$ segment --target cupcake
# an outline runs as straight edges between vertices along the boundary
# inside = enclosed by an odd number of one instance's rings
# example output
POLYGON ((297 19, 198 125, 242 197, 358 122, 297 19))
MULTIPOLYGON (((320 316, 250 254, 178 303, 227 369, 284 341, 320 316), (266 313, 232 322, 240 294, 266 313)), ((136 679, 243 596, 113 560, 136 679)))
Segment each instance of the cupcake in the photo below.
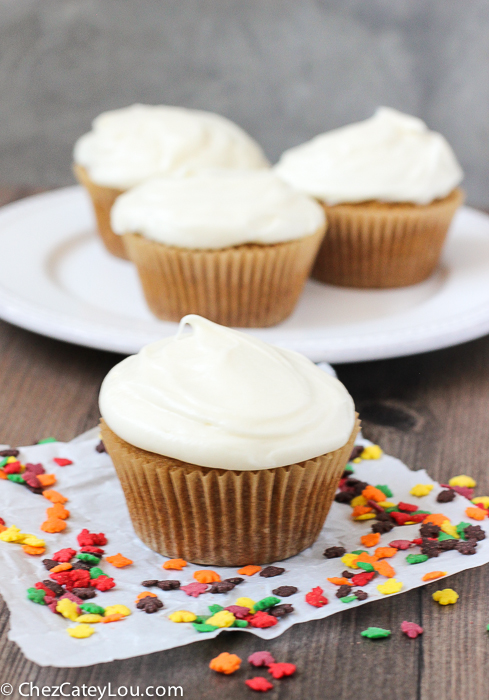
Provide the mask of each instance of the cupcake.
POLYGON ((325 216, 321 207, 314 199, 294 190, 268 170, 220 170, 183 178, 160 178, 149 180, 120 196, 112 209, 111 219, 113 230, 122 237, 129 259, 136 265, 149 309, 160 319, 176 321, 188 313, 196 313, 224 325, 248 327, 270 326, 280 322, 292 312, 308 277, 325 231, 325 216))
POLYGON ((275 173, 299 190, 317 198, 323 204, 328 220, 328 232, 324 239, 313 270, 313 276, 323 282, 344 286, 369 288, 400 287, 415 284, 427 278, 436 268, 451 220, 463 200, 463 192, 456 187, 462 181, 463 173, 450 146, 442 135, 429 130, 420 119, 384 107, 378 109, 372 118, 325 133, 298 147, 286 151, 275 168, 275 173))
POLYGON ((353 445, 359 426, 351 397, 343 385, 297 352, 277 348, 236 330, 225 328, 195 314, 183 318, 176 336, 146 346, 137 355, 126 358, 109 372, 100 388, 101 436, 119 477, 135 531, 147 546, 164 555, 203 564, 229 566, 262 564, 287 558, 310 546, 319 535, 353 445))
POLYGON ((136 105, 103 113, 94 120, 92 130, 77 141, 74 150, 74 172, 78 180, 86 189, 92 201, 100 234, 108 251, 121 258, 126 258, 122 240, 113 234, 110 224, 110 210, 115 200, 121 193, 151 177, 192 174, 209 167, 223 168, 259 169, 268 167, 268 163, 259 145, 237 125, 221 116, 213 113, 170 106, 136 105))

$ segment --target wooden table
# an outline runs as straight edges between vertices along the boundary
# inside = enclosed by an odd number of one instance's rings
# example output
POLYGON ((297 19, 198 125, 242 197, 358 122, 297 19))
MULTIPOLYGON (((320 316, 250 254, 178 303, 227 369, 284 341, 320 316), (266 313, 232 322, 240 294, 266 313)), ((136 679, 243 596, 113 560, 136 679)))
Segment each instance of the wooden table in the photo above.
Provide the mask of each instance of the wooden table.
MULTIPOLYGON (((489 638, 485 629, 489 619, 489 567, 485 566, 453 576, 445 583, 460 593, 458 605, 442 608, 430 599, 438 583, 320 620, 295 626, 276 639, 266 643, 247 633, 220 634, 216 639, 142 657, 79 669, 42 668, 26 660, 15 644, 7 641, 9 611, 3 602, 0 611, 0 683, 9 682, 15 687, 25 680, 39 685, 58 685, 66 681, 76 685, 104 685, 111 681, 113 690, 119 686, 182 685, 185 698, 252 698, 252 692, 242 682, 251 675, 243 670, 230 678, 209 671, 208 661, 222 651, 236 652, 244 661, 251 652, 266 648, 279 660, 294 662, 299 670, 295 678, 275 682, 275 689, 265 697, 301 700, 348 700, 367 697, 379 700, 480 700, 488 695, 486 673, 489 656, 489 638), (424 635, 413 642, 399 632, 402 620, 414 621, 424 626, 424 635), (362 638, 359 633, 370 625, 394 630, 390 639, 373 641, 362 638)), ((338 366, 338 375, 352 394, 363 419, 364 434, 414 469, 424 468, 441 483, 457 473, 468 473, 478 479, 478 494, 489 494, 489 336, 454 348, 406 358, 338 366)), ((24 446, 50 434, 67 441, 98 423, 97 397, 101 381, 120 356, 54 341, 0 322, 0 442, 24 446)), ((0 190, 0 203, 25 194, 22 190, 0 190)))

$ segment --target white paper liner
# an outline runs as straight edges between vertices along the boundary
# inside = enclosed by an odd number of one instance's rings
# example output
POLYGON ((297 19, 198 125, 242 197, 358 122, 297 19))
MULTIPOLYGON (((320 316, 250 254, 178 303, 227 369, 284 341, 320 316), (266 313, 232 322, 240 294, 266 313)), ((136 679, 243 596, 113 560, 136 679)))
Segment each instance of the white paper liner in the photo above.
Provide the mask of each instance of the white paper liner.
MULTIPOLYGON (((320 536, 313 547, 282 563, 287 572, 275 578, 251 577, 227 594, 205 594, 193 599, 181 591, 165 592, 151 588, 166 605, 159 613, 149 615, 136 609, 134 599, 144 589, 140 584, 145 579, 179 579, 183 585, 193 581, 192 574, 203 566, 189 565, 181 571, 166 571, 160 567, 166 559, 150 550, 138 540, 133 531, 121 489, 108 454, 97 454, 98 430, 93 430, 69 443, 54 443, 21 448, 21 461, 42 462, 48 472, 57 474, 58 483, 53 487, 70 499, 66 506, 71 512, 67 529, 61 534, 46 534, 39 529, 50 503, 45 499, 10 481, 0 481, 0 514, 9 526, 13 524, 46 540, 47 550, 43 558, 25 555, 20 545, 0 542, 0 590, 11 612, 9 638, 17 643, 27 658, 42 666, 79 667, 151 653, 214 637, 222 630, 211 633, 198 633, 189 623, 175 624, 167 618, 172 611, 183 609, 206 615, 210 604, 231 605, 242 595, 258 601, 280 586, 293 585, 299 587, 299 593, 281 600, 294 605, 295 612, 280 619, 276 626, 263 630, 250 627, 245 630, 263 639, 270 639, 278 636, 295 624, 321 618, 383 598, 375 587, 388 579, 378 576, 364 588, 370 596, 366 601, 343 604, 335 595, 337 587, 327 581, 327 577, 338 576, 346 568, 339 559, 326 560, 322 554, 325 548, 334 545, 342 545, 349 551, 361 548, 360 536, 371 531, 371 521, 352 522, 350 506, 334 503, 320 536), (40 560, 65 547, 78 548, 76 536, 85 526, 92 532, 105 532, 110 543, 104 547, 107 556, 120 552, 134 561, 132 566, 118 570, 102 559, 101 568, 116 580, 116 587, 90 601, 105 606, 118 603, 129 605, 134 614, 119 623, 94 625, 96 632, 90 638, 78 640, 69 637, 65 629, 75 624, 26 599, 26 589, 49 576, 40 560), (305 602, 304 595, 317 585, 323 588, 330 604, 316 609, 305 602), (56 456, 73 459, 74 465, 60 468, 51 461, 56 456)), ((379 460, 354 464, 355 476, 372 484, 387 484, 394 493, 393 500, 416 503, 420 509, 444 513, 456 524, 461 521, 470 522, 463 512, 470 502, 458 495, 452 503, 438 504, 435 497, 441 488, 423 470, 414 472, 397 459, 385 455, 379 460), (432 483, 435 487, 430 495, 419 499, 409 495, 409 491, 416 483, 432 483)), ((456 552, 446 552, 421 564, 409 565, 405 563, 406 554, 420 551, 413 549, 399 553, 389 561, 396 569, 396 578, 404 583, 401 593, 426 584, 420 578, 429 571, 444 570, 449 575, 487 563, 489 559, 489 538, 479 542, 475 556, 464 556, 456 552)), ((419 524, 395 529, 381 537, 380 547, 395 539, 412 539, 418 536, 419 524)), ((213 568, 224 578, 237 575, 236 568, 213 568)), ((489 521, 478 523, 489 534, 489 521)), ((360 438, 359 444, 371 444, 360 438)), ((447 587, 440 578, 440 588, 447 587)))

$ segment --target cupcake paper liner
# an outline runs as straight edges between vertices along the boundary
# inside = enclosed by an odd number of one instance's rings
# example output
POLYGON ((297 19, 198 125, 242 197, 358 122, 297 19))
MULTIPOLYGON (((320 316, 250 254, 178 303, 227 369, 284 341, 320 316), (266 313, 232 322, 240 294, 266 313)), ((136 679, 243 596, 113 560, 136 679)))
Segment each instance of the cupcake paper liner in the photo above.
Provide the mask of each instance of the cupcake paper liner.
POLYGON ((463 192, 456 188, 449 196, 426 205, 394 204, 375 202, 329 206, 323 204, 328 222, 328 229, 321 246, 313 270, 313 277, 323 282, 341 286, 368 288, 388 288, 408 286, 421 282, 431 275, 437 265, 450 223, 457 209, 463 203, 463 192))
POLYGON ((73 169, 75 175, 79 182, 87 191, 91 199, 95 214, 99 233, 105 246, 109 253, 120 258, 127 259, 127 255, 124 248, 122 237, 114 233, 111 227, 110 216, 111 209, 117 197, 124 191, 99 185, 91 181, 85 168, 75 163, 73 169))
POLYGON ((290 557, 309 547, 317 538, 328 513, 344 468, 349 458, 360 424, 357 416, 353 431, 347 443, 338 450, 295 465, 255 471, 235 471, 200 467, 146 451, 131 445, 117 436, 102 419, 101 424, 102 439, 113 462, 124 492, 128 508, 136 534, 151 549, 171 558, 181 557, 190 562, 219 566, 236 566, 274 562, 290 557))
POLYGON ((156 317, 169 321, 178 321, 186 314, 198 314, 222 325, 245 327, 262 327, 274 325, 286 318, 294 309, 311 269, 324 233, 323 227, 311 236, 271 245, 248 244, 217 250, 195 250, 172 247, 149 240, 138 234, 124 234, 126 250, 131 261, 136 265, 148 306, 156 317))

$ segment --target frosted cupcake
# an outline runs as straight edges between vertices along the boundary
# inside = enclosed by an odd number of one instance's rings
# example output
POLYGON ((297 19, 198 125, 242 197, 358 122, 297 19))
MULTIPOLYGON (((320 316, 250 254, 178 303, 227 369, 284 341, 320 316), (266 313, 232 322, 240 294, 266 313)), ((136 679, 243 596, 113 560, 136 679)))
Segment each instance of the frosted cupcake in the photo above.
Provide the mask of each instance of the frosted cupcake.
POLYGON ((197 313, 221 324, 245 327, 272 326, 288 316, 296 304, 311 269, 325 231, 325 216, 321 207, 314 199, 294 190, 268 170, 204 172, 199 176, 180 178, 160 178, 148 181, 120 196, 113 207, 111 218, 113 230, 123 237, 128 256, 137 267, 148 306, 158 318, 177 322, 184 314, 197 313))
POLYGON ((351 397, 343 385, 297 353, 270 346, 252 337, 193 315, 183 318, 176 336, 152 344, 115 366, 104 379, 100 394, 102 439, 114 463, 137 535, 152 549, 167 556, 205 564, 229 566, 273 562, 296 554, 314 543, 322 527, 359 427, 351 397))
POLYGON ((117 257, 126 257, 122 240, 113 234, 110 224, 110 210, 117 196, 128 189, 152 177, 163 175, 167 176, 193 174, 207 167, 256 169, 268 167, 268 163, 261 149, 256 142, 234 123, 219 115, 207 112, 170 106, 136 105, 103 113, 94 120, 92 130, 77 141, 74 150, 74 172, 79 181, 87 190, 94 206, 99 232, 107 249, 117 257))
POLYGON ((328 220, 328 229, 315 264, 313 276, 324 282, 350 287, 400 287, 420 282, 428 277, 437 265, 451 220, 463 200, 462 190, 456 188, 464 176, 451 148, 442 135, 429 130, 421 120, 384 107, 378 109, 372 118, 322 134, 309 142, 285 152, 275 168, 277 174, 294 187, 317 198, 324 206, 328 220))

